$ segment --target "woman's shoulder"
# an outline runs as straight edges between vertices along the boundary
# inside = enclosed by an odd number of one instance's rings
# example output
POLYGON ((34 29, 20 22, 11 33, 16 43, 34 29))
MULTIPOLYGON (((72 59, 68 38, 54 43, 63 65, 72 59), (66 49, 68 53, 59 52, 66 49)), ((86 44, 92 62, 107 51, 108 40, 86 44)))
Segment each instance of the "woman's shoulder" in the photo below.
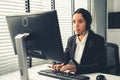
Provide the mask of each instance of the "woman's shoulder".
POLYGON ((67 39, 72 40, 76 38, 76 37, 75 33, 74 35, 71 36, 67 39))
POLYGON ((73 35, 68 38, 68 42, 71 42, 72 40, 72 42, 76 40, 76 35, 75 34, 73 35))
POLYGON ((93 39, 101 41, 101 40, 104 41, 104 37, 96 33, 95 34, 91 29, 90 33, 89 31, 91 39, 93 39))

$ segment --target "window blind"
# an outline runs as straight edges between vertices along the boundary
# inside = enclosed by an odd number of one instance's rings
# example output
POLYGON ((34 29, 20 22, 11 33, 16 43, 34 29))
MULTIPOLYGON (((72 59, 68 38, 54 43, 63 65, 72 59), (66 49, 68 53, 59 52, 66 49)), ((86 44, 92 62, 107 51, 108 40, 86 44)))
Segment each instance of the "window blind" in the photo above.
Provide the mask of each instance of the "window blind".
POLYGON ((50 11, 51 9, 51 0, 30 0, 30 13, 38 12, 45 11, 50 11))
POLYGON ((71 19, 72 21, 71 10, 71 0, 55 0, 55 9, 57 10, 59 23, 61 35, 64 49, 65 49, 67 43, 68 37, 70 37, 72 34, 72 23, 71 19))
POLYGON ((75 9, 76 11, 79 7, 80 8, 88 9, 88 0, 75 0, 75 9))
POLYGON ((0 0, 0 75, 1 75, 14 71, 18 69, 18 61, 17 57, 14 52, 10 37, 7 24, 6 21, 5 16, 16 14, 26 13, 25 12, 25 0, 0 0))

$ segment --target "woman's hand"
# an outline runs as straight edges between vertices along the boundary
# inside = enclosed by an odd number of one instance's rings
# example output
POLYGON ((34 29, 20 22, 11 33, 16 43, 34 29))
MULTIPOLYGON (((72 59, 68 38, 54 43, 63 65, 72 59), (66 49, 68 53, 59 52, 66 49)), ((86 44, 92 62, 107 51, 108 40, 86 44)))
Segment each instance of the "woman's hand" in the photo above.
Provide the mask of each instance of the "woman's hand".
POLYGON ((73 65, 68 64, 63 66, 60 68, 60 71, 64 71, 69 70, 69 72, 76 72, 76 67, 73 65))
POLYGON ((64 65, 64 63, 60 63, 62 64, 55 64, 51 66, 48 66, 51 68, 55 70, 55 71, 59 71, 64 65))

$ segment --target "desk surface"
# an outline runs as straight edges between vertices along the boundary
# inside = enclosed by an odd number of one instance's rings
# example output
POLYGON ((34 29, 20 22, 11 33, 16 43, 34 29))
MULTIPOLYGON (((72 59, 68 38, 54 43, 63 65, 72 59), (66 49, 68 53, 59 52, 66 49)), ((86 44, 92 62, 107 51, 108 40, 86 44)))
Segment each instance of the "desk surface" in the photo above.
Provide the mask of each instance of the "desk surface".
MULTIPOLYGON (((45 76, 39 75, 37 72, 40 70, 47 69, 48 67, 47 68, 48 64, 43 64, 45 65, 36 66, 32 68, 29 69, 29 80, 59 80, 57 79, 45 76)), ((96 80, 96 76, 100 74, 104 75, 105 76, 107 80, 120 80, 120 76, 111 75, 107 74, 99 73, 94 73, 90 74, 82 74, 90 77, 90 80, 96 80)), ((20 80, 20 75, 19 71, 11 73, 4 75, 0 76, 0 80, 20 80)))

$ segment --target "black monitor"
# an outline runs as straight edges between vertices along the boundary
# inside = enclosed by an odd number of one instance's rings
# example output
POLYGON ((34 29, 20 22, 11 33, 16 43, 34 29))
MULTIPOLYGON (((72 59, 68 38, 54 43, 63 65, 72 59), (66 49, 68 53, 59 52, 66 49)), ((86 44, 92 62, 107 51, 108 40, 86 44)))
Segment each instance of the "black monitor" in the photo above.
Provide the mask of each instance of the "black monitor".
POLYGON ((6 18, 8 25, 9 30, 13 45, 15 53, 16 54, 17 54, 16 47, 19 47, 15 45, 15 37, 20 34, 27 33, 29 33, 29 37, 28 35, 25 39, 25 47, 27 55, 27 56, 36 57, 34 58, 49 59, 63 62, 65 61, 63 51, 63 47, 62 45, 60 32, 59 27, 57 16, 57 12, 55 11, 47 11, 42 13, 36 14, 25 15, 11 16, 6 16, 6 18))

